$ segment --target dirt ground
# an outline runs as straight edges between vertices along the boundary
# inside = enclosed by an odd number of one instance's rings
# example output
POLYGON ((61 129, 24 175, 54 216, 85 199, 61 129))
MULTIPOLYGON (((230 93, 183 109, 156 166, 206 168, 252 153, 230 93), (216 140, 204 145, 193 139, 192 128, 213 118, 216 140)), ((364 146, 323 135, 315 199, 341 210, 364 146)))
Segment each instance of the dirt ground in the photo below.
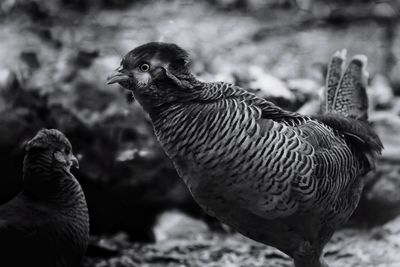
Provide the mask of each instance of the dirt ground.
MULTIPOLYGON (((234 267, 238 266, 261 267, 293 267, 291 259, 277 250, 246 238, 239 234, 221 233, 211 233, 204 224, 177 213, 172 212, 162 215, 156 229, 158 242, 150 245, 142 245, 129 243, 123 234, 109 238, 96 240, 105 247, 119 250, 121 255, 107 259, 86 258, 86 266, 160 266, 178 267, 189 266, 198 267, 205 266, 212 267, 223 266, 234 267)), ((365 229, 347 228, 337 231, 325 249, 326 260, 331 267, 395 267, 400 265, 400 217, 382 226, 365 229)))

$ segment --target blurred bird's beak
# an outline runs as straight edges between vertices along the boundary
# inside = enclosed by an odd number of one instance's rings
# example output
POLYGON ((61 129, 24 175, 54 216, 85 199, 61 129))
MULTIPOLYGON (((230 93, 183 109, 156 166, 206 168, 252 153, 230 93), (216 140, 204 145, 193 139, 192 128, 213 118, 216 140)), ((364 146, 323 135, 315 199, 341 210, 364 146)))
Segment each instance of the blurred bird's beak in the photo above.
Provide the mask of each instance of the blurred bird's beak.
POLYGON ((79 169, 79 162, 77 158, 73 155, 70 157, 70 159, 72 163, 72 167, 76 167, 74 168, 79 169))
POLYGON ((121 72, 122 69, 120 68, 118 68, 111 74, 107 77, 107 84, 112 84, 122 82, 128 80, 130 77, 128 75, 121 72))

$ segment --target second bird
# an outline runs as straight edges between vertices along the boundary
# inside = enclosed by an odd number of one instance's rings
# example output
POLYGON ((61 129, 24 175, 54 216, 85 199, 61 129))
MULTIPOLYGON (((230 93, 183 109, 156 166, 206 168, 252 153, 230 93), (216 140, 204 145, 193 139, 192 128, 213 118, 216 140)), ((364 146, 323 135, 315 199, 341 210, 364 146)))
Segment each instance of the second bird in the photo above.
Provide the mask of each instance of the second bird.
POLYGON ((73 166, 78 166, 78 161, 72 153, 72 148, 70 142, 60 131, 53 129, 42 129, 33 139, 28 142, 23 167, 23 191, 13 199, 0 207, 0 265, 10 267, 36 266, 45 267, 78 267, 85 253, 89 238, 89 219, 87 206, 84 194, 78 182, 69 170, 73 166))
POLYGON ((380 153, 382 146, 380 140, 366 122, 367 117, 364 69, 366 62, 365 56, 354 57, 343 75, 344 54, 335 54, 328 77, 327 99, 326 106, 329 113, 315 117, 306 116, 283 110, 272 103, 241 88, 224 82, 204 83, 190 73, 188 53, 174 44, 152 42, 138 47, 131 51, 123 58, 120 68, 108 78, 108 83, 117 83, 130 90, 151 118, 157 138, 196 200, 206 212, 248 237, 277 248, 293 258, 296 267, 315 267, 328 266, 322 257, 322 250, 336 229, 347 221, 358 204, 363 185, 363 176, 374 167, 375 156, 380 153))

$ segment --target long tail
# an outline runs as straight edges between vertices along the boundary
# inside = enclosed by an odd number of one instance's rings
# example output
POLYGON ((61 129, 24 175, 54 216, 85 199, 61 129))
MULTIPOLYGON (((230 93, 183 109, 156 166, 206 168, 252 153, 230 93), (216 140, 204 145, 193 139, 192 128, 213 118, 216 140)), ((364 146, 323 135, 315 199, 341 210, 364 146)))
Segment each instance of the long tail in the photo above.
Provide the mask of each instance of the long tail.
POLYGON ((326 83, 324 92, 323 113, 327 113, 331 112, 333 108, 333 104, 336 92, 338 86, 344 70, 344 66, 347 50, 343 48, 343 50, 335 52, 328 66, 328 70, 326 79, 326 83))
POLYGON ((352 58, 346 69, 344 67, 346 56, 346 50, 342 50, 336 52, 333 56, 328 68, 326 83, 325 94, 324 113, 340 114, 341 116, 366 121, 368 118, 368 98, 366 90, 367 84, 368 74, 365 69, 367 64, 367 57, 363 55, 357 55, 352 58))

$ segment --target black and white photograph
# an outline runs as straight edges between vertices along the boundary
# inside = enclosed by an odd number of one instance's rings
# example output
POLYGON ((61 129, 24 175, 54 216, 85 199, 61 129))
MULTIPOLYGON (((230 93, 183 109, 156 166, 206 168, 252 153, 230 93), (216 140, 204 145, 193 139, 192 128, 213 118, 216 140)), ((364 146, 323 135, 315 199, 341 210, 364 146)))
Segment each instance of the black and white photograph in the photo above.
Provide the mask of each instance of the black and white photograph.
POLYGON ((38 0, 0 0, 0 267, 400 267, 400 0, 38 0))

